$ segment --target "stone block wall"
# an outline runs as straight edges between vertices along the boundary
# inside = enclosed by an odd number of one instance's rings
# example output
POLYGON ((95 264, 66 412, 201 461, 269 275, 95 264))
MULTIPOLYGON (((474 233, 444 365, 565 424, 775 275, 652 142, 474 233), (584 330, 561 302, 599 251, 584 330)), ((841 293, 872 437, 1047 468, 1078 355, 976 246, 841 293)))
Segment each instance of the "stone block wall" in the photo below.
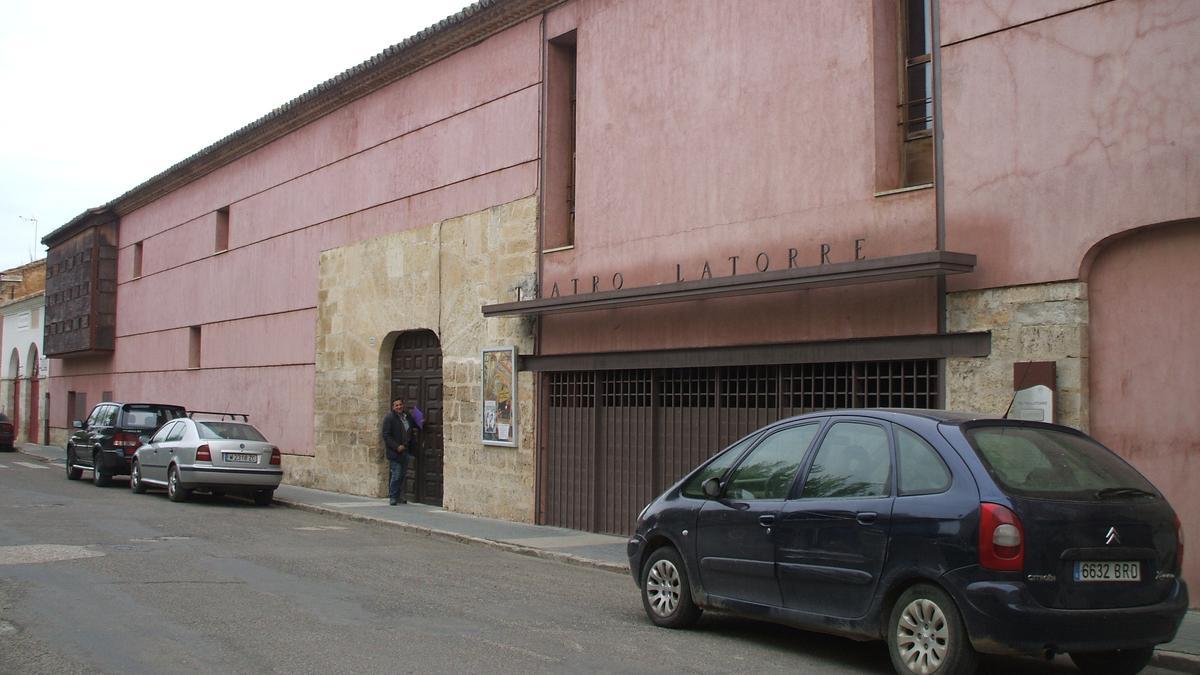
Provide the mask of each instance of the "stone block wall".
POLYGON ((481 348, 515 344, 521 354, 533 353, 533 323, 523 318, 483 319, 481 306, 511 299, 515 286, 529 283, 536 271, 536 198, 530 197, 467 215, 324 252, 320 261, 315 361, 314 457, 290 457, 286 482, 351 494, 385 496, 388 469, 378 428, 389 407, 392 347, 401 332, 427 328, 439 337, 443 358, 444 506, 450 510, 530 523, 534 516, 534 394, 532 373, 519 373, 517 385, 518 447, 483 446, 481 438, 481 348))
POLYGON ((1077 281, 950 293, 947 300, 947 327, 950 332, 990 331, 992 336, 991 353, 987 358, 949 358, 946 364, 947 409, 1002 415, 1008 407, 1013 391, 1013 363, 1028 361, 1054 361, 1056 365, 1056 422, 1088 431, 1088 351, 1089 309, 1086 284, 1077 281))

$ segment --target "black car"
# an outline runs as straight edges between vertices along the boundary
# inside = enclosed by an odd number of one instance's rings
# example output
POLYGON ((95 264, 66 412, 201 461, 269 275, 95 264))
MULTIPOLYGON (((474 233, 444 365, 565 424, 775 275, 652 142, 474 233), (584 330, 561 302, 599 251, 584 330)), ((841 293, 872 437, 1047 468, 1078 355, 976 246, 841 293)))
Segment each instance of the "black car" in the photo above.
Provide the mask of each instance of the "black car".
POLYGON ((13 423, 9 417, 4 413, 0 411, 0 451, 14 451, 15 428, 13 423))
POLYGON ((68 480, 79 480, 84 470, 93 470, 93 482, 98 486, 108 485, 113 475, 128 475, 130 471, 130 459, 141 444, 139 437, 152 432, 167 421, 186 416, 183 406, 155 403, 128 403, 104 402, 96 405, 86 421, 74 420, 75 431, 68 441, 66 449, 66 472, 68 480))
POLYGON ((1172 641, 1189 604, 1181 574, 1183 543, 1178 518, 1161 493, 1125 461, 1083 433, 1060 425, 987 418, 943 411, 855 410, 822 412, 791 418, 758 430, 710 459, 643 509, 628 547, 630 566, 651 622, 671 629, 689 626, 707 608, 860 639, 884 639, 898 673, 971 673, 979 654, 1068 654, 1085 673, 1135 673, 1149 661, 1154 645, 1172 641))

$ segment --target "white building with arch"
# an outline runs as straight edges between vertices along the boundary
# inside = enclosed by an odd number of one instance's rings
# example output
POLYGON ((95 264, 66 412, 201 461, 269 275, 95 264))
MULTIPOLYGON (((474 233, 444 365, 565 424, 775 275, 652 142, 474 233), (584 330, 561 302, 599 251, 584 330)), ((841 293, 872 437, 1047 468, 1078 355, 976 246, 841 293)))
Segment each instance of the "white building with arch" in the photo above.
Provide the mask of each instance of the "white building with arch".
POLYGON ((12 419, 16 434, 16 443, 45 443, 49 388, 44 385, 48 375, 48 360, 42 357, 42 347, 45 303, 44 259, 21 267, 5 271, 3 286, 0 291, 0 409, 12 419))

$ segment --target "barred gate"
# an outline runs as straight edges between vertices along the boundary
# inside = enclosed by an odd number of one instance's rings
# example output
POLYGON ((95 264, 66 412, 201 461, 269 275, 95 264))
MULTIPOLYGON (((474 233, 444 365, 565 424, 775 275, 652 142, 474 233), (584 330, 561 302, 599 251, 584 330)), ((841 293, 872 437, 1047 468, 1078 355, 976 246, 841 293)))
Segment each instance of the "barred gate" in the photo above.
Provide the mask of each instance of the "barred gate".
POLYGON ((773 421, 801 413, 834 408, 939 408, 938 359, 594 371, 545 372, 542 404, 544 428, 538 499, 539 523, 618 535, 629 534, 638 511, 652 498, 706 458, 750 432, 773 421))

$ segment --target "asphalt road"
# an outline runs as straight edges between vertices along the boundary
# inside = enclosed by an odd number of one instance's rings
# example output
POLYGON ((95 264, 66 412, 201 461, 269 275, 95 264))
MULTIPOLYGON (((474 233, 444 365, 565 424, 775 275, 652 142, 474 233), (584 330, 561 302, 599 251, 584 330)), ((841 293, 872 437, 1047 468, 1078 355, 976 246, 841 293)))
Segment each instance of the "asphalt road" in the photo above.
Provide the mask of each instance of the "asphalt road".
MULTIPOLYGON (((234 673, 573 672, 689 672, 892 673, 883 643, 860 643, 732 618, 706 615, 695 630, 669 631, 649 625, 629 576, 574 566, 278 506, 260 508, 241 500, 197 497, 192 503, 171 504, 162 493, 131 495, 123 480, 108 489, 66 480, 62 469, 18 455, 0 453, 0 673, 56 673, 79 672, 159 673, 209 671, 234 673)), ((991 665, 992 672, 1069 673, 1070 665, 1008 660, 991 665)))

